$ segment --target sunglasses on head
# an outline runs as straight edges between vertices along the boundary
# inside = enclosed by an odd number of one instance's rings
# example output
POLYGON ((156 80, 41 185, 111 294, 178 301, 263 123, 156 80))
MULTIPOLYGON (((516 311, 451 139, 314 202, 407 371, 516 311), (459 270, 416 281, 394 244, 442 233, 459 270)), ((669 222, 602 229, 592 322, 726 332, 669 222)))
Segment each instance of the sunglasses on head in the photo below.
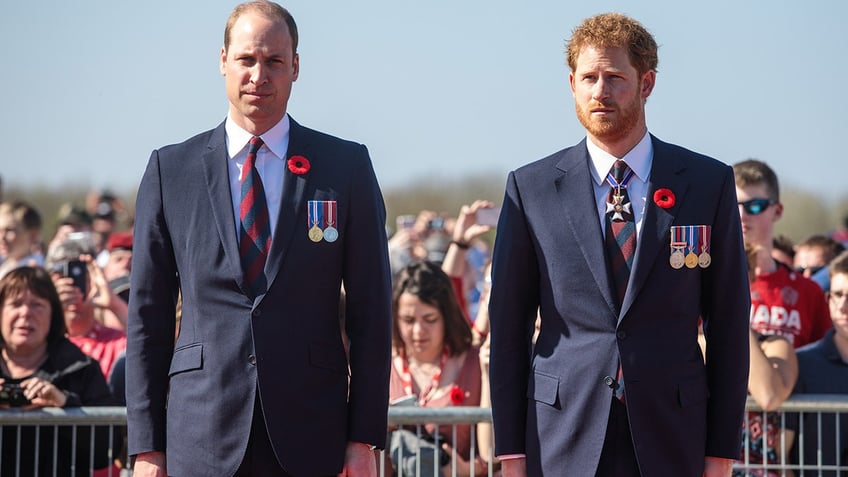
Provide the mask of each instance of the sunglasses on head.
POLYGON ((777 203, 777 201, 773 199, 761 198, 756 198, 743 202, 739 202, 738 205, 742 206, 746 213, 753 215, 758 215, 765 211, 768 207, 777 203))

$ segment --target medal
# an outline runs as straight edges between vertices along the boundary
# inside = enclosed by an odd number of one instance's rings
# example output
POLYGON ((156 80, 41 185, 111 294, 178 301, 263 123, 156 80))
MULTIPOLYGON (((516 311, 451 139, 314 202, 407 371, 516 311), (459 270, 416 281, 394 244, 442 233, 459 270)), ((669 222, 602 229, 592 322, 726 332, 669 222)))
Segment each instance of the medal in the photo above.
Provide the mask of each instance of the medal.
POLYGON ((707 225, 700 226, 701 247, 701 253, 698 258, 698 263, 701 268, 706 268, 710 266, 711 262, 711 257, 709 253, 711 232, 711 226, 707 225))
POLYGON ((338 232, 334 227, 330 226, 324 230, 323 235, 323 239, 327 241, 328 242, 335 242, 338 238, 338 232))
POLYGON ((684 254, 682 250, 683 247, 676 248, 671 254, 670 259, 670 264, 674 269, 678 269, 682 268, 685 262, 685 258, 684 254))
POLYGON ((327 226, 323 232, 323 239, 331 243, 336 241, 339 235, 338 230, 334 227, 337 209, 337 205, 336 201, 325 201, 324 205, 326 208, 325 215, 327 226))
POLYGON ((613 213, 612 221, 624 221, 623 213, 632 214, 632 207, 630 202, 623 202, 624 197, 620 189, 626 189, 628 184, 635 174, 632 169, 628 168, 625 177, 623 177, 621 183, 617 182, 613 174, 610 171, 606 179, 608 183, 615 191, 612 197, 613 203, 606 202, 605 214, 613 213))
POLYGON ((669 262, 673 269, 678 269, 682 268, 685 262, 685 256, 683 252, 686 245, 685 241, 683 241, 683 236, 682 227, 676 226, 672 226, 670 231, 671 239, 670 246, 671 250, 669 262))
POLYGON ((694 226, 687 226, 687 235, 686 239, 688 252, 685 259, 685 265, 689 268, 694 268, 698 266, 698 256, 695 252, 697 239, 696 230, 694 226))
POLYGON ((699 263, 699 259, 697 255, 693 252, 691 252, 687 255, 686 256, 685 261, 685 265, 689 268, 693 268, 697 267, 699 263))
POLYGON ((308 201, 308 236, 311 241, 316 242, 320 242, 323 238, 323 232, 321 228, 323 224, 323 209, 321 201, 308 201))
POLYGON ((323 239, 324 235, 322 231, 317 225, 313 225, 308 232, 308 236, 311 241, 315 242, 319 242, 323 239))

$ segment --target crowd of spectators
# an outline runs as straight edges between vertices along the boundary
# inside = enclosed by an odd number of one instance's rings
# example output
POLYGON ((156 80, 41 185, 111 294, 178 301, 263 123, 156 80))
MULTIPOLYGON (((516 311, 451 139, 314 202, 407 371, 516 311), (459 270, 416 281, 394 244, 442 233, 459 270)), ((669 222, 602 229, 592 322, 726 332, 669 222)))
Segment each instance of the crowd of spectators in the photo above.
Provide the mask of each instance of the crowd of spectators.
MULTIPOLYGON (((24 409, 52 406, 119 404, 123 402, 123 359, 132 250, 131 214, 113 194, 93 194, 84 206, 67 204, 60 209, 54 235, 44 235, 42 214, 26 201, 0 202, 0 304, 3 308, 2 386, 18 385, 24 388, 24 409), (29 370, 16 368, 10 356, 22 349, 16 343, 13 310, 36 309, 46 305, 49 326, 45 335, 49 359, 29 370), (56 377, 54 355, 96 367, 101 373, 69 384, 56 377), (28 390, 27 381, 61 389, 61 400, 40 399, 28 390), (92 389, 77 389, 81 382, 89 382, 92 389)), ((848 325, 845 320, 848 313, 848 254, 844 253, 847 235, 815 233, 797 244, 773 231, 783 213, 776 173, 763 161, 749 160, 734 165, 744 237, 749 254, 752 299, 749 395, 768 413, 750 413, 741 430, 748 438, 740 458, 777 463, 786 458, 798 459, 797 432, 806 428, 806 436, 816 435, 808 416, 781 423, 774 412, 793 393, 848 393, 848 325)), ((393 301, 394 350, 391 392, 392 402, 431 406, 488 406, 488 314, 489 256, 499 209, 492 201, 478 200, 461 207, 455 214, 423 210, 414 215, 400 215, 388 228, 390 257, 395 286, 393 301)), ((463 475, 486 473, 492 442, 487 424, 460 427, 455 438, 445 430, 444 450, 463 475), (470 451, 471 433, 476 441, 476 453, 470 451)), ((825 428, 844 447, 824 446, 824 459, 848 461, 848 422, 825 428)), ((736 475, 768 475, 749 469, 739 469, 736 475)), ((809 436, 802 452, 809 452, 809 436)), ((0 403, 0 407, 22 404, 0 403)))

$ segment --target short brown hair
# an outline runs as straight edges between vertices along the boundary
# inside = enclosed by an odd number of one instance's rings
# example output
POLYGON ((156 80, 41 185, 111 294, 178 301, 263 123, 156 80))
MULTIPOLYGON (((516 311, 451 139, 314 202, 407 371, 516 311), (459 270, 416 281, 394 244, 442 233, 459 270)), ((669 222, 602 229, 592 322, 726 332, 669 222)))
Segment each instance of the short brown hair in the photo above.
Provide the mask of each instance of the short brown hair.
MULTIPOLYGON (((50 326, 46 339, 48 348, 54 345, 63 339, 66 333, 66 329, 62 304, 51 278, 46 270, 40 267, 30 267, 26 266, 14 269, 4 276, 0 282, 0 307, 4 307, 7 298, 16 296, 28 291, 39 297, 48 301, 51 309, 50 326)), ((0 348, 5 347, 5 343, 0 335, 0 348)))
POLYGON ((825 255, 825 260, 830 261, 846 249, 839 241, 825 235, 813 235, 808 238, 797 245, 796 249, 807 248, 820 249, 824 251, 825 255))
POLYGON ((759 185, 761 184, 766 186, 768 198, 780 202, 779 182, 775 173, 765 162, 755 159, 747 159, 733 165, 736 186, 740 188, 759 185))
POLYGON ((232 27, 241 15, 247 12, 254 12, 259 13, 270 19, 284 22, 287 26, 288 31, 292 41, 292 49, 293 55, 297 53, 298 39, 298 33, 296 24, 294 19, 288 10, 274 2, 263 0, 257 0, 238 4, 231 13, 227 21, 224 34, 224 50, 227 51, 230 43, 230 36, 232 27))
POLYGON ((628 52, 631 63, 641 75, 649 71, 657 71, 658 59, 658 45, 649 31, 639 22, 625 15, 618 13, 604 13, 586 19, 573 30, 571 38, 567 42, 566 49, 567 63, 572 71, 576 70, 577 59, 580 52, 584 47, 590 46, 608 48, 625 48, 628 52))
POLYGON ((835 275, 840 274, 848 274, 848 251, 844 251, 831 261, 828 266, 829 270, 828 273, 831 281, 835 275))
POLYGON ((464 314, 458 302, 451 279, 443 272, 439 266, 432 262, 423 261, 410 264, 402 269, 399 273, 392 293, 392 335, 393 345, 398 353, 403 347, 403 343, 398 326, 398 304, 400 296, 405 292, 415 296, 422 302, 437 308, 442 315, 445 323, 444 341, 452 356, 458 355, 470 348, 472 340, 472 335, 469 323, 464 314))

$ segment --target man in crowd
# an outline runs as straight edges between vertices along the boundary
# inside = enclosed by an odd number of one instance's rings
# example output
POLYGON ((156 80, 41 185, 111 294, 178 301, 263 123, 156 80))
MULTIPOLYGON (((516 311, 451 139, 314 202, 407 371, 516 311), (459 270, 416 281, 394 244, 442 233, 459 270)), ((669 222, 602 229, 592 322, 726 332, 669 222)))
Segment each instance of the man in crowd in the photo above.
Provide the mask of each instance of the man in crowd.
MULTIPOLYGON (((844 252, 830 262, 829 269, 831 288, 827 295, 831 320, 833 325, 823 338, 798 350, 799 378, 794 391, 797 394, 848 394, 848 252, 844 252)), ((787 426, 796 431, 794 438, 795 446, 792 452, 792 462, 799 463, 801 454, 806 466, 817 466, 820 457, 823 465, 834 465, 839 461, 844 466, 848 461, 848 414, 825 413, 820 416, 816 413, 805 413, 800 429, 803 430, 803 442, 799 440, 798 414, 789 414, 792 422, 787 426)), ((839 474, 833 471, 807 470, 802 475, 831 477, 839 474)))
POLYGON ((771 256, 775 224, 783 215, 783 205, 780 201, 779 185, 777 175, 764 161, 750 159, 734 164, 736 191, 745 242, 765 253, 760 253, 755 268, 755 278, 751 285, 752 308, 750 312, 751 328, 763 335, 779 334, 785 337, 797 348, 821 338, 831 325, 826 303, 821 288, 803 275, 778 262, 771 256))
POLYGON ((287 103, 299 70, 297 25, 287 10, 273 2, 257 1, 237 5, 228 20, 219 61, 230 106, 225 122, 185 142, 153 151, 137 195, 126 365, 129 454, 136 455, 135 475, 250 476, 376 476, 374 446, 383 447, 386 437, 391 341, 390 280, 383 201, 366 147, 302 127, 287 114, 287 103), (348 360, 341 337, 338 306, 342 283, 346 292, 345 331, 350 343, 348 360), (178 294, 183 297, 178 340, 175 315, 178 294))
POLYGON ((651 34, 637 21, 620 14, 602 14, 586 20, 575 29, 566 49, 576 113, 588 136, 584 141, 509 174, 494 250, 491 301, 491 389, 496 451, 505 476, 729 476, 733 459, 738 456, 747 383, 749 295, 744 251, 731 169, 720 162, 660 140, 648 133, 644 108, 656 81, 657 45, 651 34), (705 363, 697 342, 699 318, 703 318, 708 350, 705 363), (535 348, 530 341, 538 309, 542 320, 535 348))

